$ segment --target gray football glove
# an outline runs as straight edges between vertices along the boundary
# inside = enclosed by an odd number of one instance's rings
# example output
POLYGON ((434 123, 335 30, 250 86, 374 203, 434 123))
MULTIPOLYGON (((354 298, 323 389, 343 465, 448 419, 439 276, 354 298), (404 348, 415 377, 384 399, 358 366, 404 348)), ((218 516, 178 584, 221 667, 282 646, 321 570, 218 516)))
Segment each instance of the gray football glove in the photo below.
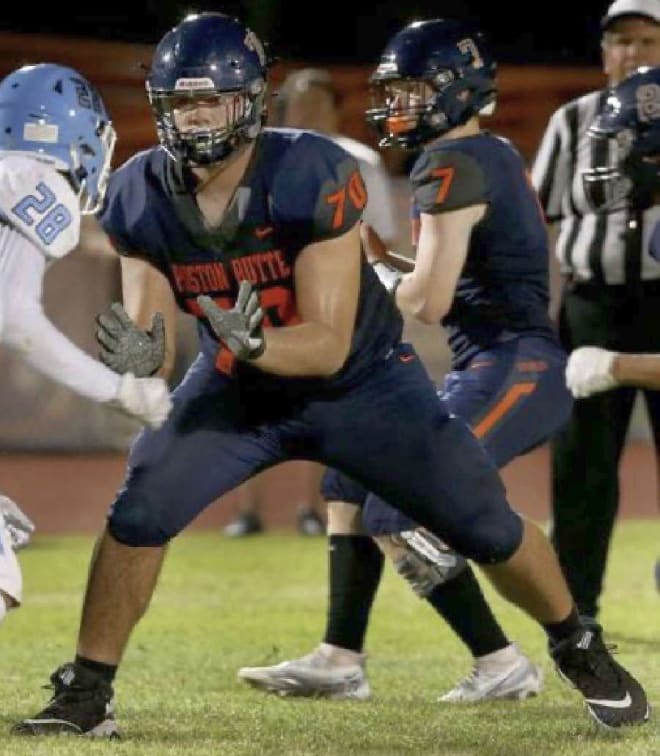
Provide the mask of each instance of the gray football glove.
POLYGON ((125 311, 120 303, 114 302, 107 311, 97 316, 96 338, 101 348, 99 355, 100 361, 119 374, 131 373, 138 378, 153 376, 162 366, 165 356, 165 328, 162 313, 156 313, 153 318, 150 330, 140 330, 125 311))
POLYGON ((0 514, 8 531, 13 549, 18 550, 25 547, 29 543, 31 536, 35 529, 35 526, 28 516, 7 496, 0 495, 0 514))
POLYGON ((201 295, 197 297, 197 302, 207 318, 211 327, 218 339, 222 341, 238 360, 249 361, 258 358, 265 350, 265 342, 262 324, 264 314, 259 302, 258 293, 248 281, 241 281, 235 306, 229 310, 225 310, 217 306, 213 300, 207 295, 201 295))

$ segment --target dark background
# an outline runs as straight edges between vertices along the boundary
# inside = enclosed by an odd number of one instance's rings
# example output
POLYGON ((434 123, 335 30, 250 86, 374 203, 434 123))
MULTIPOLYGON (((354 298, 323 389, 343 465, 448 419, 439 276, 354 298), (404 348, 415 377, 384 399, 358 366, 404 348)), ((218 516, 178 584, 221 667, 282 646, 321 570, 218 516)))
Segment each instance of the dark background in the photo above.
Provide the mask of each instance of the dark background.
POLYGON ((496 55, 501 63, 572 64, 599 65, 600 21, 608 2, 588 0, 537 2, 507 2, 467 0, 386 0, 358 3, 299 0, 244 0, 240 2, 210 2, 182 3, 175 0, 120 0, 106 4, 89 3, 88 10, 79 10, 80 3, 60 3, 36 10, 31 3, 8 3, 0 17, 0 29, 8 31, 61 34, 153 44, 190 10, 216 10, 238 16, 245 21, 266 41, 270 42, 274 53, 285 59, 324 63, 374 63, 389 36, 414 18, 457 17, 475 20, 490 34, 496 55))

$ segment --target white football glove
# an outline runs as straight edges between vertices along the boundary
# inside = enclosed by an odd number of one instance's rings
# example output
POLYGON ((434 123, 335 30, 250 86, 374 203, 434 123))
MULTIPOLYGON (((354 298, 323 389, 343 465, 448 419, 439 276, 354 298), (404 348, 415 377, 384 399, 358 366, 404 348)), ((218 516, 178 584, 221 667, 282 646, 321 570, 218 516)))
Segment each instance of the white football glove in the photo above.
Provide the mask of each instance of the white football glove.
POLYGON ((172 408, 172 403, 167 383, 162 378, 137 378, 131 373, 125 373, 121 378, 117 395, 109 404, 136 418, 146 425, 152 428, 159 428, 166 420, 172 408))
POLYGON ((9 534, 13 550, 18 550, 27 546, 35 529, 35 525, 25 513, 8 497, 0 494, 0 514, 4 520, 5 525, 9 534))
POLYGON ((603 348, 586 346, 578 348, 571 353, 568 360, 565 373, 567 386, 575 398, 585 398, 597 393, 615 388, 618 384, 612 373, 613 363, 618 353, 603 348))

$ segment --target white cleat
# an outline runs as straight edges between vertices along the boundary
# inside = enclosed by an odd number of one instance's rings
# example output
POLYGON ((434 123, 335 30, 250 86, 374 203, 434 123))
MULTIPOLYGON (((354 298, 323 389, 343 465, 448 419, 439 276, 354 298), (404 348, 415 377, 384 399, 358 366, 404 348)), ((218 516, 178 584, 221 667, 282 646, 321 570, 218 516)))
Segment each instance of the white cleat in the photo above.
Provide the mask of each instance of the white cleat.
POLYGON ((361 654, 361 660, 357 663, 338 666, 321 647, 311 653, 300 658, 265 667, 244 667, 239 669, 238 678, 261 690, 282 696, 315 697, 339 700, 367 700, 371 694, 364 667, 365 656, 361 654))
POLYGON ((515 643, 505 649, 477 659, 471 673, 446 694, 438 698, 439 702, 460 703, 473 703, 491 700, 521 700, 535 696, 541 691, 543 684, 543 674, 541 669, 535 665, 524 655, 520 652, 515 643))

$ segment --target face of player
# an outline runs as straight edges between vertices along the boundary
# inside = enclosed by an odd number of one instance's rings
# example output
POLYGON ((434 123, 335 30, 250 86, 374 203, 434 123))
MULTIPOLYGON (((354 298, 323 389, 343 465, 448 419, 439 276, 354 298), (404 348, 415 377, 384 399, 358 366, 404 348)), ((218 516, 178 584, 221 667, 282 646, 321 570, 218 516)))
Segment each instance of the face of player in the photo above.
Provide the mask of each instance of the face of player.
POLYGON ((227 131, 245 116, 247 104, 245 96, 239 93, 214 93, 205 95, 201 94, 193 97, 186 95, 173 98, 170 106, 175 127, 183 134, 188 134, 200 131, 227 131))
POLYGON ((641 17, 626 17, 614 22, 604 34, 602 42, 603 68, 610 85, 616 85, 637 68, 644 65, 651 66, 660 65, 660 25, 641 17))
POLYGON ((419 114, 426 104, 433 97, 433 91, 429 85, 423 81, 395 80, 381 85, 377 96, 382 100, 378 103, 379 107, 387 106, 389 114, 387 121, 387 129, 389 133, 394 134, 402 133, 416 127, 419 122, 419 114))

